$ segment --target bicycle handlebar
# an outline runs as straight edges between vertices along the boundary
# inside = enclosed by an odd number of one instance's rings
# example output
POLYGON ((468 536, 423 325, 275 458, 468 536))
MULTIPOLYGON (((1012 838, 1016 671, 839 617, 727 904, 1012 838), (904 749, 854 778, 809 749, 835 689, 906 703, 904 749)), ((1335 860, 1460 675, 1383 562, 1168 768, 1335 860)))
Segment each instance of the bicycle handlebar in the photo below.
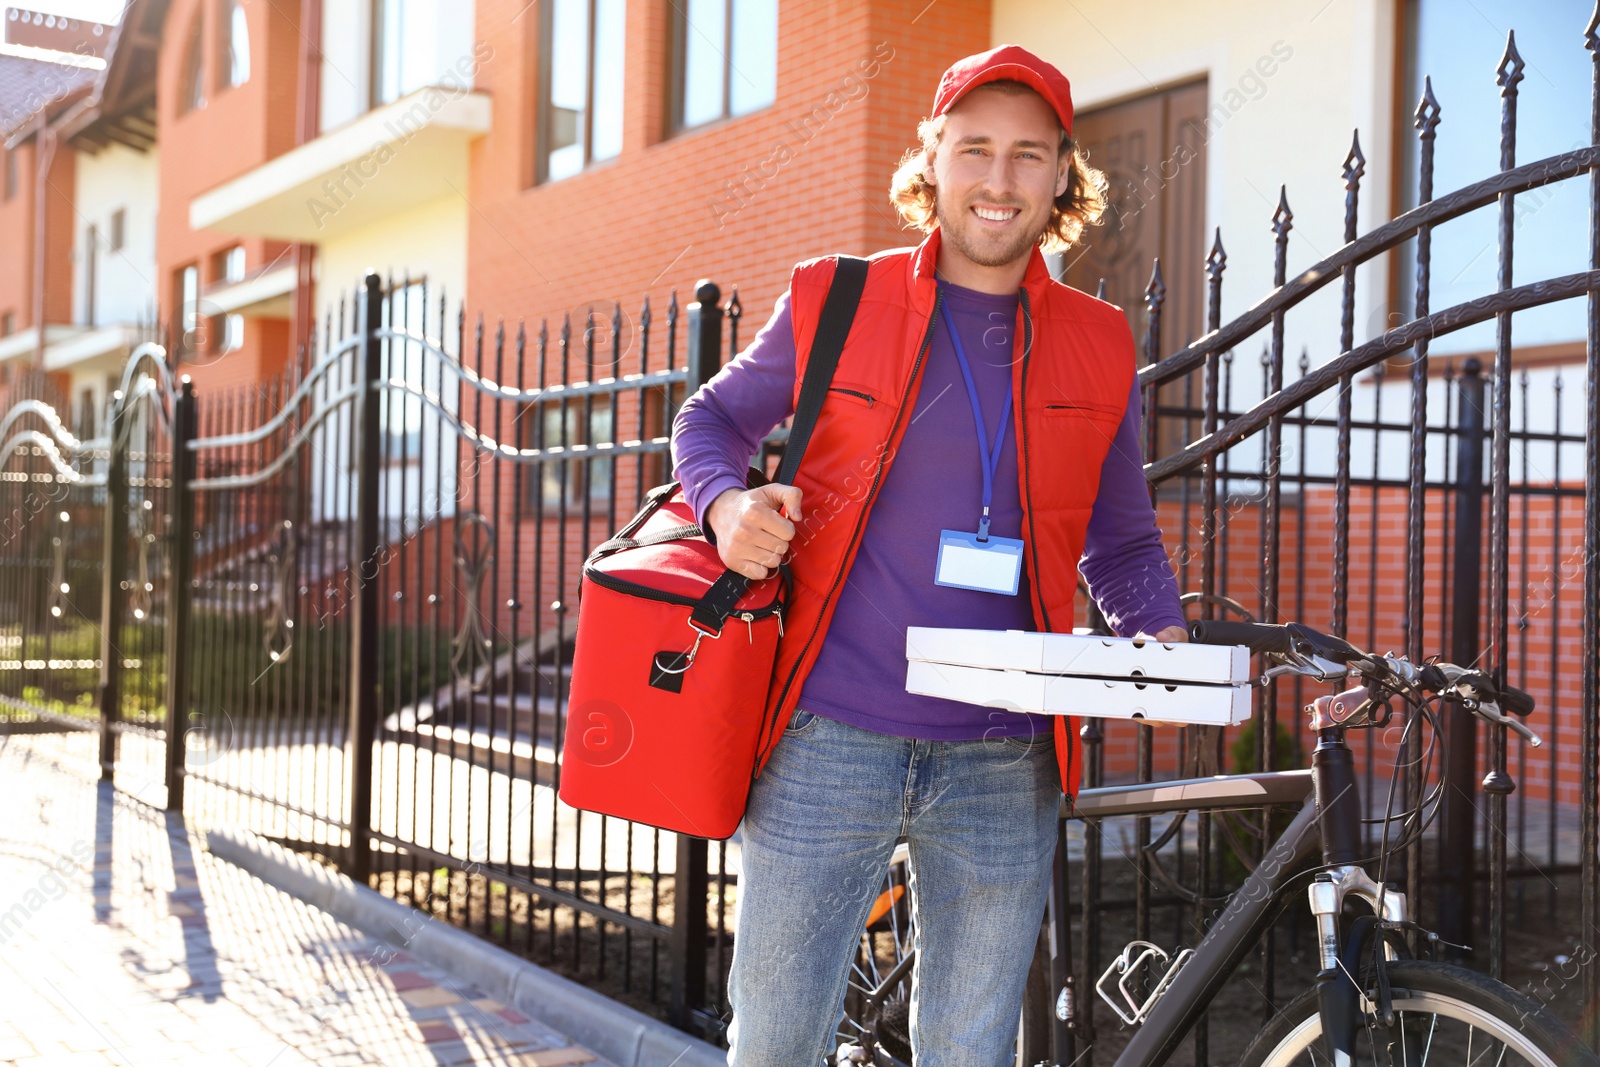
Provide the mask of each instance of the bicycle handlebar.
POLYGON ((1536 703, 1533 697, 1524 691, 1510 686, 1501 686, 1500 691, 1500 702, 1508 710, 1524 717, 1530 715, 1535 709, 1536 703))
POLYGON ((1381 684, 1387 679, 1400 681, 1403 686, 1419 685, 1434 692, 1457 697, 1488 721, 1505 724, 1537 745, 1540 740, 1523 725, 1502 715, 1500 707, 1526 718, 1536 707, 1530 694, 1509 685, 1499 685, 1487 674, 1445 663, 1428 664, 1420 668, 1401 658, 1369 654, 1339 639, 1298 624, 1273 624, 1225 620, 1201 620, 1190 623, 1191 640, 1197 643, 1246 646, 1255 652, 1270 654, 1286 666, 1273 667, 1262 681, 1279 673, 1309 674, 1329 680, 1348 669, 1381 684))
POLYGON ((1191 640, 1203 644, 1244 645, 1256 652, 1286 653, 1292 649, 1292 636, 1285 625, 1223 620, 1198 620, 1190 624, 1191 640))

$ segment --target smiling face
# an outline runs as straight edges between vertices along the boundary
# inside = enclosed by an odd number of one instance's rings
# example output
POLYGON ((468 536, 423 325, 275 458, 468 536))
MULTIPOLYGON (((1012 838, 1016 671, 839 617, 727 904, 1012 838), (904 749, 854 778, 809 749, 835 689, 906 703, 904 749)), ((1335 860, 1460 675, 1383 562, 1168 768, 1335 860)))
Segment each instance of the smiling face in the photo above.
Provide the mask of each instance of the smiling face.
POLYGON ((1062 131, 1056 115, 1042 98, 1030 91, 1012 93, 982 86, 968 93, 947 113, 941 134, 923 174, 935 189, 935 208, 942 235, 938 267, 941 275, 954 284, 983 291, 1000 293, 1014 291, 1021 282, 1029 257, 1049 224, 1053 203, 1068 187, 1070 156, 1060 153, 1062 131))

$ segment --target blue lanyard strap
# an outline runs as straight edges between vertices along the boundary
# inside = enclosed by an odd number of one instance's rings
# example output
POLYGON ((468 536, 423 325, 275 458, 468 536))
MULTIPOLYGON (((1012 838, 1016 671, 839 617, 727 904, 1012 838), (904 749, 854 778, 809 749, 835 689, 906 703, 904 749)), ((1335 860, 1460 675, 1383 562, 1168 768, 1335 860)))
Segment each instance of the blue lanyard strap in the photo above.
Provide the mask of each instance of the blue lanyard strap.
POLYGON ((978 532, 978 541, 987 541, 989 529, 994 477, 999 465, 1002 446, 1006 435, 1013 397, 1008 383, 1002 412, 992 448, 987 441, 987 432, 973 375, 959 335, 946 303, 941 301, 939 310, 958 361, 967 389, 976 426, 982 474, 982 511, 978 532))

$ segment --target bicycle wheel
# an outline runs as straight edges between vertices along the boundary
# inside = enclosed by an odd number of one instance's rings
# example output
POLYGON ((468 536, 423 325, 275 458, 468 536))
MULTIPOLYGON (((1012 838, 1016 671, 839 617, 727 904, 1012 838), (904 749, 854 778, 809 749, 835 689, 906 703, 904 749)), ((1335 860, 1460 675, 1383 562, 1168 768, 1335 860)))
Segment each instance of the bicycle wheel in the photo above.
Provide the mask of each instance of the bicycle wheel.
MULTIPOLYGON (((909 966, 896 976, 896 970, 914 951, 916 931, 912 915, 905 851, 899 848, 850 967, 844 1014, 830 1066, 849 1063, 868 1063, 888 1067, 913 1067, 909 1028, 911 978, 909 966), (868 1000, 874 990, 884 993, 876 1010, 868 1000)), ((1051 1060, 1051 1001, 1048 948, 1042 934, 1029 971, 1019 1023, 1015 1065, 1028 1067, 1051 1060)))
MULTIPOLYGON (((1600 1067, 1600 1060, 1577 1040, 1570 1030, 1537 1002, 1484 975, 1458 967, 1426 961, 1399 961, 1388 966, 1396 1022, 1390 1033, 1395 1051, 1389 1061, 1397 1067, 1492 1064, 1502 1067, 1600 1067)), ((1293 1000, 1248 1047, 1241 1062, 1249 1067, 1303 1067, 1329 1064, 1321 1042, 1321 1022, 1314 988, 1293 1000)), ((1373 1041, 1378 1037, 1369 1015, 1357 1035, 1354 1064, 1375 1064, 1373 1041)))

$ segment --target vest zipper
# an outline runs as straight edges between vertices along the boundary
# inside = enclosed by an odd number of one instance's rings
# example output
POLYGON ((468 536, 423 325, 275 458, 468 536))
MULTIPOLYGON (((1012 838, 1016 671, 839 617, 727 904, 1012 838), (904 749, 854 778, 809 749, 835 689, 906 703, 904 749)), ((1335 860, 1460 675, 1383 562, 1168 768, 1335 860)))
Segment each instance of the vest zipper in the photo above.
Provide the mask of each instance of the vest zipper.
MULTIPOLYGON (((758 751, 757 767, 753 777, 760 777, 760 755, 766 752, 773 730, 773 725, 811 645, 815 639, 828 606, 844 580, 846 568, 841 568, 825 597, 815 624, 781 689, 772 714, 764 727, 758 751)), ((916 381, 918 372, 930 348, 933 331, 938 318, 942 295, 936 288, 934 306, 905 391, 905 397, 899 406, 888 438, 892 442, 908 407, 910 385, 916 381)), ((847 547, 846 558, 851 556, 860 538, 865 521, 880 485, 887 457, 886 453, 879 458, 874 478, 847 547)))
MULTIPOLYGON (((1026 461, 1028 444, 1030 439, 1027 429, 1027 418, 1028 406, 1025 399, 1019 414, 1022 434, 1023 468, 1027 473, 1024 483, 1028 521, 1028 554, 1033 562, 1032 574, 1034 594, 1038 601, 1045 633, 1051 631, 1048 610, 1039 581, 1039 570, 1035 524, 1035 512, 1031 500, 1032 468, 1026 461)), ((1023 397, 1027 397, 1027 379, 1031 364, 1032 331, 1031 312, 1027 290, 1023 287, 1019 292, 1023 322, 1024 342, 1021 375, 1021 390, 1023 397)))
MULTIPOLYGON (((1027 429, 1028 406, 1024 398, 1020 413, 1021 441, 1021 467, 1026 473, 1023 486, 1028 520, 1027 556, 1033 559, 1033 595, 1037 598, 1044 631, 1051 632, 1048 609, 1040 584, 1034 509, 1031 496, 1032 468, 1027 462, 1027 448, 1030 438, 1027 429)), ((1032 332, 1031 312, 1027 290, 1022 287, 1019 291, 1023 323, 1024 343, 1021 373, 1021 390, 1023 397, 1027 396, 1027 379, 1031 364, 1032 332)), ((1066 732, 1067 749, 1063 771, 1063 790, 1068 797, 1069 808, 1072 802, 1071 786, 1077 740, 1069 728, 1066 732)))

